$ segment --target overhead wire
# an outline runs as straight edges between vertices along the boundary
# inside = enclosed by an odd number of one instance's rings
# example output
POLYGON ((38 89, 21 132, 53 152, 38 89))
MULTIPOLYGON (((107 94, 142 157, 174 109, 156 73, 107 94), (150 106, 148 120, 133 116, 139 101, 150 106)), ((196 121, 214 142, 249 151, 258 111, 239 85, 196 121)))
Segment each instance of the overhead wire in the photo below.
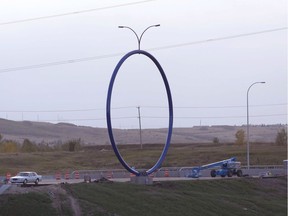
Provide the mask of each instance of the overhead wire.
POLYGON ((113 53, 115 54, 102 55, 90 57, 86 57, 75 59, 66 60, 53 62, 44 63, 31 65, 15 67, 12 68, 0 69, 0 73, 4 73, 16 71, 32 69, 49 67, 54 66, 70 64, 75 63, 90 61, 94 60, 101 59, 109 58, 123 55, 123 53, 113 53))
MULTIPOLYGON (((105 108, 88 108, 86 109, 65 109, 45 110, 0 110, 0 113, 50 113, 55 113, 76 112, 80 112, 99 111, 104 111, 107 109, 105 108)), ((194 106, 196 107, 186 106, 187 107, 182 106, 180 107, 174 106, 173 109, 211 109, 238 108, 246 108, 246 106, 241 105, 229 106, 231 105, 228 105, 224 106, 194 106)), ((269 104, 253 105, 248 106, 250 107, 262 107, 281 106, 287 106, 288 104, 286 103, 280 103, 276 104, 269 104)), ((168 109, 168 107, 166 106, 141 106, 142 110, 143 108, 154 109, 168 109)), ((111 110, 128 109, 133 109, 138 107, 136 106, 122 106, 120 107, 112 107, 111 110)))
MULTIPOLYGON (((4 73, 16 71, 48 67, 69 64, 96 60, 101 59, 110 58, 123 55, 125 53, 113 53, 115 54, 100 55, 98 56, 86 57, 61 61, 51 62, 32 65, 22 66, 12 68, 0 69, 0 73, 4 73)), ((182 47, 211 42, 233 39, 242 37, 246 37, 261 34, 279 31, 287 30, 287 27, 280 27, 282 28, 277 28, 260 31, 227 36, 208 39, 190 42, 158 47, 148 49, 146 50, 153 51, 167 49, 182 47)), ((104 7, 66 13, 46 16, 31 18, 27 19, 4 22, 0 23, 0 25, 5 25, 26 22, 34 21, 44 19, 55 18, 63 16, 75 15, 77 14, 86 13, 113 8, 120 7, 149 2, 154 0, 147 0, 143 1, 135 2, 104 7)), ((66 110, 62 110, 22 111, 0 111, 1 112, 50 112, 79 112, 88 111, 103 110, 103 108, 98 109, 93 108, 93 109, 66 110)), ((180 109, 215 108, 240 108, 245 106, 222 106, 218 107, 173 107, 180 109)), ((173 117, 176 118, 225 118, 242 118, 247 116, 225 116, 221 117, 173 117)), ((99 118, 97 119, 70 119, 67 121, 75 121, 98 120, 103 120, 106 118, 99 118)), ((278 116, 288 115, 286 114, 273 114, 271 115, 264 115, 250 116, 253 117, 278 116)), ((168 118, 166 117, 142 116, 142 118, 168 118)), ((137 117, 117 117, 113 119, 134 118, 139 118, 137 117)), ((136 108, 135 107, 128 107, 119 107, 113 109, 136 108)), ((269 106, 273 106, 286 105, 288 104, 270 104, 269 106)), ((257 106, 266 106, 268 105, 254 105, 257 106)), ((156 108, 166 108, 164 107, 153 107, 156 108)), ((49 121, 54 121, 52 120, 46 120, 49 121)))
MULTIPOLYGON (((175 116, 172 118, 177 119, 188 119, 186 120, 193 119, 227 119, 242 118, 246 118, 247 116, 203 116, 195 117, 197 116, 191 117, 193 116, 188 117, 190 116, 183 117, 185 116, 175 116)), ((107 119, 105 118, 81 118, 77 119, 61 118, 61 119, 54 120, 56 119, 44 119, 40 121, 43 122, 59 122, 63 121, 66 122, 85 121, 104 121, 107 119)), ((249 117, 254 118, 270 117, 277 116, 287 116, 287 114, 272 114, 268 115, 252 115, 249 117)), ((114 117, 112 118, 113 120, 130 119, 137 119, 140 117, 136 116, 122 116, 118 117, 114 117)), ((170 117, 145 116, 141 116, 141 119, 166 119, 170 117)))
MULTIPOLYGON (((239 118, 245 118, 248 116, 175 116, 172 118, 179 119, 221 119, 239 118)), ((287 114, 268 114, 266 115, 252 115, 249 117, 263 117, 280 116, 287 116, 287 114)), ((141 116, 141 118, 160 119, 169 118, 165 116, 162 117, 152 116, 141 116)))
MULTIPOLYGON (((177 109, 207 109, 230 108, 241 108, 245 107, 246 109, 246 106, 240 105, 226 105, 224 106, 175 106, 172 108, 177 109)), ((270 104, 254 105, 250 105, 250 107, 259 107, 276 106, 287 106, 287 103, 280 103, 278 104, 270 104)), ((161 109, 165 108, 165 109, 169 107, 165 106, 141 106, 141 108, 157 108, 161 109)))
MULTIPOLYGON (((27 70, 32 69, 49 67, 54 66, 63 65, 82 62, 91 61, 101 59, 111 58, 114 57, 121 56, 126 53, 122 52, 121 53, 117 53, 101 55, 89 57, 85 57, 81 58, 67 60, 52 62, 38 64, 23 66, 8 68, 0 69, 0 73, 5 73, 23 70, 27 70)), ((163 46, 147 49, 149 51, 154 51, 168 49, 194 45, 199 44, 212 42, 219 41, 228 40, 243 37, 251 36, 261 34, 269 33, 279 31, 287 30, 287 27, 280 27, 282 28, 277 28, 260 31, 253 32, 240 34, 221 37, 212 38, 203 40, 196 41, 184 43, 175 44, 173 45, 163 46)))
POLYGON ((38 17, 24 19, 11 21, 5 22, 1 22, 0 25, 7 25, 34 21, 46 19, 55 18, 66 16, 76 15, 84 13, 89 13, 102 10, 110 9, 120 7, 130 6, 133 5, 145 3, 153 1, 157 1, 155 0, 142 0, 144 1, 132 2, 115 5, 103 7, 90 9, 83 10, 70 12, 60 14, 50 15, 38 17))
POLYGON ((149 49, 149 51, 153 51, 167 49, 182 47, 187 46, 198 44, 206 43, 211 42, 226 40, 233 39, 237 38, 244 37, 252 36, 260 34, 269 33, 279 31, 287 30, 288 28, 286 27, 281 27, 279 28, 270 29, 259 31, 253 32, 240 34, 227 36, 214 38, 203 40, 195 41, 193 42, 181 43, 173 45, 163 46, 149 49))

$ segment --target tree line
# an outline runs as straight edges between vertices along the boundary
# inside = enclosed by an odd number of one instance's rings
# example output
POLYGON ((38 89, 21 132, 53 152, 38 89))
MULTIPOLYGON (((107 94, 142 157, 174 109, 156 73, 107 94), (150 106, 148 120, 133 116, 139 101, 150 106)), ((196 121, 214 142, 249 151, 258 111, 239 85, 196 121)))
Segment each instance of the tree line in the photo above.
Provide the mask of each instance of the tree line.
MULTIPOLYGON (((7 140, 3 139, 3 137, 0 133, 0 153, 5 153, 28 152, 38 152, 61 151, 68 151, 72 152, 81 150, 83 147, 83 143, 80 138, 78 139, 74 139, 67 141, 63 143, 60 141, 52 144, 48 144, 43 142, 38 144, 29 140, 30 139, 24 139, 22 143, 17 142, 12 140, 7 140)), ((287 132, 284 128, 279 131, 278 132, 275 139, 275 144, 279 146, 282 146, 287 145, 287 132)), ((238 145, 244 145, 246 141, 246 137, 245 132, 242 128, 235 133, 235 144, 238 145)), ((215 145, 216 144, 220 143, 220 139, 218 137, 214 137, 212 141, 215 145)))
MULTIPOLYGON (((279 131, 278 132, 275 139, 275 144, 279 146, 287 145, 287 132, 284 128, 279 131)), ((246 139, 245 135, 245 131, 242 129, 241 129, 237 131, 235 135, 236 140, 235 143, 239 145, 243 145, 246 142, 245 137, 246 139)))
POLYGON ((60 141, 56 143, 51 144, 43 143, 44 142, 36 144, 38 143, 33 142, 28 139, 24 139, 22 143, 17 142, 12 140, 7 140, 3 139, 3 137, 0 133, 0 152, 2 153, 6 153, 27 152, 39 152, 60 151, 68 151, 72 152, 81 150, 83 145, 83 144, 80 138, 67 141, 63 143, 60 141))
MULTIPOLYGON (((278 146, 282 146, 287 145, 287 130, 284 129, 284 128, 279 131, 278 132, 275 139, 275 144, 278 146)), ((235 133, 235 144, 238 145, 244 145, 246 142, 246 137, 245 132, 242 128, 235 133)), ((213 139, 213 143, 217 144, 220 143, 220 139, 218 137, 214 137, 213 139)))

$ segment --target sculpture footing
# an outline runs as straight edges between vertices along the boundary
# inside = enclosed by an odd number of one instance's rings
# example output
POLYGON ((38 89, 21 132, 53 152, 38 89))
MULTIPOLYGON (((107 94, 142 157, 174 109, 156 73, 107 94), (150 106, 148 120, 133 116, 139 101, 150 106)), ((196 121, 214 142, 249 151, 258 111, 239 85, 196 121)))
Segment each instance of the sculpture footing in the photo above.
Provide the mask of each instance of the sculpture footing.
POLYGON ((130 178, 130 182, 136 184, 148 185, 152 185, 153 183, 153 177, 149 176, 134 176, 130 178))

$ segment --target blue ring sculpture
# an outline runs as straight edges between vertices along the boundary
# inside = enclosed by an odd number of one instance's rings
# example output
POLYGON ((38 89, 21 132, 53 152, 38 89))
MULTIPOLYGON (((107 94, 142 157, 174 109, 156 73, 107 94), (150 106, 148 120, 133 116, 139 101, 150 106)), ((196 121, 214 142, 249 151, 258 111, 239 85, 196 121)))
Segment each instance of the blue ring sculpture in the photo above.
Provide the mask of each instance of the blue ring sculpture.
POLYGON ((122 58, 118 63, 115 68, 110 80, 106 104, 106 116, 108 132, 111 144, 116 155, 118 159, 125 169, 137 176, 144 176, 152 174, 155 170, 159 168, 164 160, 170 145, 171 138, 172 134, 173 122, 173 109, 172 98, 170 89, 169 84, 163 69, 160 64, 156 59, 156 58, 149 53, 145 51, 138 49, 140 50, 135 50, 128 53, 124 56, 122 58), (162 77, 163 81, 165 85, 168 101, 169 107, 169 124, 166 141, 165 145, 163 149, 160 157, 154 166, 148 170, 143 172, 140 172, 135 169, 130 167, 125 161, 122 157, 118 149, 114 139, 112 126, 111 121, 111 99, 114 81, 120 68, 125 61, 127 59, 131 56, 137 54, 142 54, 146 56, 152 60, 157 67, 162 77))

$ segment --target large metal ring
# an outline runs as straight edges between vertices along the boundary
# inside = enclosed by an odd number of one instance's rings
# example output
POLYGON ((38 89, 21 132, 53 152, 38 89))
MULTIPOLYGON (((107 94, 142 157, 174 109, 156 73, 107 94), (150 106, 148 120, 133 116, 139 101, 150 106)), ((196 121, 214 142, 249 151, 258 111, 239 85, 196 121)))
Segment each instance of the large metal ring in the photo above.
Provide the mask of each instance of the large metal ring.
POLYGON ((135 50, 126 54, 118 63, 115 68, 110 81, 109 85, 107 98, 106 105, 106 116, 108 132, 111 144, 116 155, 118 159, 125 169, 134 174, 138 176, 143 175, 147 175, 152 174, 155 170, 159 168, 164 160, 168 150, 170 143, 172 134, 173 122, 173 109, 172 98, 168 81, 164 72, 159 62, 149 53, 145 51, 141 50, 135 50), (117 74, 121 66, 125 61, 126 59, 135 54, 142 54, 146 56, 152 60, 157 67, 162 77, 163 81, 165 85, 168 101, 169 107, 169 123, 166 141, 165 145, 163 149, 160 157, 154 166, 148 170, 143 172, 138 171, 127 164, 122 157, 118 149, 114 139, 112 126, 111 121, 111 99, 113 87, 114 82, 117 74))

